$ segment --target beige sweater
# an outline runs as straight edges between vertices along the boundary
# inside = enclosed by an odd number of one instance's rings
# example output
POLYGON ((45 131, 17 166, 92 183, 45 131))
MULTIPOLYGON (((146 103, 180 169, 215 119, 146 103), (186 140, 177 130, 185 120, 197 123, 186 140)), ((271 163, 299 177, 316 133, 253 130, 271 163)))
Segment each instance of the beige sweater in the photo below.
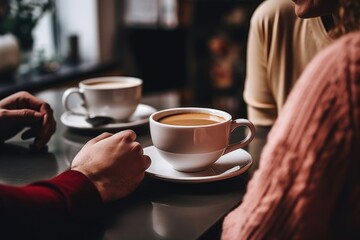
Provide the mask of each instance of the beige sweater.
POLYGON ((266 0, 257 8, 252 17, 250 26, 247 50, 247 64, 244 98, 248 107, 248 117, 255 125, 266 126, 272 126, 274 123, 293 86, 306 66, 318 52, 330 44, 332 41, 325 29, 320 18, 299 19, 295 14, 294 3, 290 0, 266 0))
POLYGON ((346 35, 316 56, 306 69, 293 89, 285 106, 268 137, 268 142, 262 153, 259 168, 250 182, 242 204, 228 215, 224 221, 222 239, 360 239, 360 32, 346 35))

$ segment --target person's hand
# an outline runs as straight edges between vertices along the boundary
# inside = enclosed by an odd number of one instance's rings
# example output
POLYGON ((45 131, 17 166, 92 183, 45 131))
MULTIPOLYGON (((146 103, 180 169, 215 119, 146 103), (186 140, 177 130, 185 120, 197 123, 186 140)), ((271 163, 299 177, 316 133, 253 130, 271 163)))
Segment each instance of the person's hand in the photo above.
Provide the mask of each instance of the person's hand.
POLYGON ((41 149, 49 140, 56 128, 56 123, 53 116, 53 112, 50 106, 45 102, 26 92, 18 92, 0 101, 0 142, 4 141, 14 136, 26 127, 30 128, 22 134, 22 139, 27 139, 35 137, 34 144, 37 149, 41 149))
POLYGON ((71 169, 81 172, 89 178, 94 184, 98 190, 104 202, 108 202, 122 198, 132 193, 143 179, 145 170, 150 166, 151 161, 149 157, 143 154, 143 150, 140 144, 135 141, 136 137, 135 131, 127 130, 114 134, 108 133, 104 133, 86 143, 79 153, 75 157, 72 163, 71 169))

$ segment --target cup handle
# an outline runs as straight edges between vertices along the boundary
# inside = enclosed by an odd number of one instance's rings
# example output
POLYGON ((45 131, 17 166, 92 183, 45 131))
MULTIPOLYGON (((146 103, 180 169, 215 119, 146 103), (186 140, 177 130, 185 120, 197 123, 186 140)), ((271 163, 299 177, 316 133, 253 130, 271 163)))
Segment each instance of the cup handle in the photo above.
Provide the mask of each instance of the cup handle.
MULTIPOLYGON (((65 91, 62 96, 62 103, 66 111, 68 111, 74 114, 83 115, 84 115, 84 112, 79 112, 73 110, 75 109, 71 109, 68 104, 68 100, 70 96, 70 95, 74 94, 78 94, 82 100, 83 101, 82 106, 84 106, 85 102, 84 96, 80 89, 73 87, 75 88, 70 88, 65 91)), ((85 107, 85 112, 87 112, 86 109, 85 107)))
POLYGON ((233 151, 243 147, 250 143, 254 138, 256 133, 255 127, 249 120, 245 119, 235 119, 237 120, 233 120, 231 124, 231 132, 232 132, 238 127, 242 126, 246 126, 250 130, 246 137, 244 139, 237 143, 230 145, 225 149, 224 154, 226 154, 233 151))

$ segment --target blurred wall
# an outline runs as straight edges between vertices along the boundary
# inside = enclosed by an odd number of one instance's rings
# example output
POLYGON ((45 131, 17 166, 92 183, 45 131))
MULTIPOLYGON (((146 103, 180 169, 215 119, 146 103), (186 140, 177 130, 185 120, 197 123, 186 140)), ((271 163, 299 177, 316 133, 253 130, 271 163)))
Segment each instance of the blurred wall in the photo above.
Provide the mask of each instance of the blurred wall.
POLYGON ((98 25, 97 18, 98 20, 97 1, 95 0, 56 0, 60 30, 60 52, 66 56, 69 49, 69 43, 68 36, 75 34, 79 37, 79 50, 81 59, 85 61, 99 61, 99 52, 98 25))

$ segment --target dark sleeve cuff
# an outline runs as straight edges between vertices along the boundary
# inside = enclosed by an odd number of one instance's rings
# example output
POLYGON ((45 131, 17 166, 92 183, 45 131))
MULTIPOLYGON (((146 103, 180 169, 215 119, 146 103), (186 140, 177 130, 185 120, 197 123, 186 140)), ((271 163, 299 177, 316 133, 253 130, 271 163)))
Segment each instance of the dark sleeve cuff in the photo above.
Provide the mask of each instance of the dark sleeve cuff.
MULTIPOLYGON (((97 189, 93 183, 83 174, 78 171, 70 170, 64 172, 50 180, 48 184, 55 186, 57 190, 61 192, 65 198, 67 206, 69 212, 72 217, 78 217, 85 218, 99 211, 103 206, 103 202, 99 193, 97 189)), ((46 182, 44 184, 48 185, 46 182)))

